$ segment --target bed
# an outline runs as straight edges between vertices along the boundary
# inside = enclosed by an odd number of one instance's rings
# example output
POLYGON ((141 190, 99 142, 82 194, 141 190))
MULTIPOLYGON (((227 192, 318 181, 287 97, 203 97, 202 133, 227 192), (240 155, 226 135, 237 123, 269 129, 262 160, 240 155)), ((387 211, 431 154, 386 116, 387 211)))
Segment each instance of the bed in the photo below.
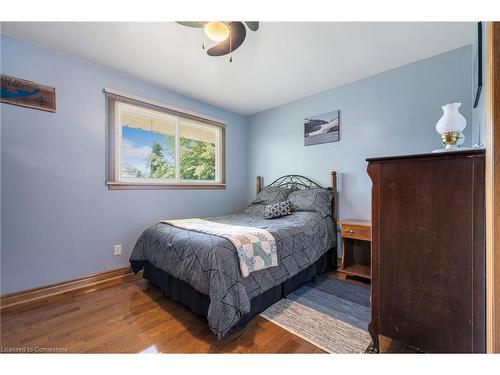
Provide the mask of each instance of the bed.
POLYGON ((285 175, 263 188, 263 178, 258 177, 256 182, 257 198, 243 213, 204 219, 214 223, 265 229, 273 236, 276 245, 277 265, 251 272, 245 278, 240 269, 237 251, 232 242, 223 237, 198 231, 185 229, 162 222, 152 225, 144 231, 136 243, 130 258, 131 269, 136 273, 143 269, 143 277, 161 289, 164 295, 186 306, 195 313, 206 317, 210 328, 219 339, 230 333, 242 329, 249 320, 305 283, 314 279, 318 274, 337 269, 336 214, 336 172, 331 172, 331 187, 325 188, 305 177, 296 175, 285 175), (275 191, 289 193, 290 201, 296 204, 291 215, 273 219, 266 219, 261 215, 265 200, 258 198, 275 191), (330 201, 321 203, 327 196, 330 201))

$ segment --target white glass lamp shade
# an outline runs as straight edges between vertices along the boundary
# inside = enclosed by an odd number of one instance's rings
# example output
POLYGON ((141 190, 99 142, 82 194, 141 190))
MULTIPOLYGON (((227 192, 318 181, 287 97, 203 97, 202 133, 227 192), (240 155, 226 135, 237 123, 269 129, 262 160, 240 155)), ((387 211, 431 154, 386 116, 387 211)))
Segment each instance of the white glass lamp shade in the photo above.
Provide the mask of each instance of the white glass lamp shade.
POLYGON ((452 103, 446 105, 442 107, 444 113, 436 125, 436 131, 440 134, 451 132, 462 132, 465 128, 467 123, 465 118, 460 114, 459 109, 461 103, 452 103))

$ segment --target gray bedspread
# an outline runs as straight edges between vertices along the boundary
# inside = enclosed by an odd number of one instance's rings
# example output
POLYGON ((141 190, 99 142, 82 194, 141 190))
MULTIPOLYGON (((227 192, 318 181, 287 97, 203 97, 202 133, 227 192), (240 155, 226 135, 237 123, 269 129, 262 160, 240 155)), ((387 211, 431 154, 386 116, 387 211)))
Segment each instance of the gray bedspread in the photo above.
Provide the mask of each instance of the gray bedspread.
POLYGON ((130 258, 136 272, 142 267, 142 263, 146 261, 176 278, 189 284, 198 291, 209 296, 210 304, 207 318, 210 328, 220 340, 244 315, 250 311, 250 300, 254 297, 290 278, 316 261, 336 243, 331 217, 322 218, 318 212, 295 212, 291 215, 267 221, 260 216, 245 213, 205 219, 217 222, 236 225, 259 227, 268 230, 276 239, 278 255, 278 266, 250 273, 246 278, 242 278, 235 248, 229 240, 216 236, 177 228, 164 223, 155 224, 145 230, 136 243, 130 258))

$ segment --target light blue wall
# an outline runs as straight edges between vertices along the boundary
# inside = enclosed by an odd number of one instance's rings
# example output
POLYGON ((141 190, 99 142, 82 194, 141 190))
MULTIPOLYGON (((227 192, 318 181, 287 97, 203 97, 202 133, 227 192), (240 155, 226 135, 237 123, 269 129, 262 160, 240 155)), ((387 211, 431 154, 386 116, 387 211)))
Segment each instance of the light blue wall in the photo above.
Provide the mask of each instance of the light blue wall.
MULTIPOLYGON (((472 46, 462 48, 290 103, 247 118, 177 94, 105 68, 34 46, 3 35, 1 39, 1 72, 56 87, 57 113, 50 113, 1 104, 1 294, 83 276, 128 265, 128 257, 135 241, 145 227, 160 219, 217 215, 240 211, 254 195, 254 177, 263 174, 267 182, 286 173, 304 174, 327 186, 331 169, 339 172, 340 202, 340 218, 369 218, 371 184, 365 172, 365 158, 371 156, 429 151, 441 145, 433 127, 441 115, 441 105, 456 101, 462 102, 462 112, 470 124, 472 101, 472 46), (101 90, 106 87, 122 91, 221 119, 227 122, 227 189, 223 191, 108 191, 106 185, 106 123, 104 95, 101 90), (341 142, 303 147, 303 117, 335 110, 341 110, 341 142), (114 257, 112 248, 115 243, 123 244, 123 256, 114 257)), ((467 140, 471 139, 469 126, 466 132, 467 140)))
MULTIPOLYGON (((488 31, 487 33, 488 23, 484 22, 482 24, 483 29, 482 32, 482 63, 483 85, 478 106, 472 110, 472 136, 473 144, 480 143, 484 145, 486 144, 486 129, 487 107, 487 102, 486 98, 488 90, 487 40, 488 31)), ((473 46, 472 58, 473 60, 473 75, 472 100, 474 104, 476 92, 477 68, 477 55, 478 51, 477 34, 476 34, 473 46)))
MULTIPOLYGON (((134 243, 145 227, 159 219, 216 215, 240 211, 245 206, 248 195, 246 118, 241 116, 151 85, 111 70, 25 43, 7 36, 1 35, 2 73, 50 85, 56 87, 57 113, 52 113, 1 104, 1 229, 1 294, 75 278, 128 265, 128 258, 134 243), (211 191, 109 191, 106 186, 106 122, 104 88, 111 88, 217 118, 226 121, 227 157, 227 189, 211 191), (113 256, 113 244, 123 244, 123 256, 113 256)), ((164 74, 177 74, 166 70, 164 74)))
MULTIPOLYGON (((336 170, 339 174, 339 218, 370 219, 371 191, 371 182, 366 172, 366 158, 376 156, 428 152, 441 147, 439 137, 434 127, 442 114, 441 106, 448 103, 462 102, 461 111, 469 123, 465 133, 467 140, 466 145, 471 145, 472 77, 472 46, 467 46, 404 66, 274 108, 249 117, 249 185, 257 175, 262 175, 267 183, 284 174, 302 174, 328 186, 330 170, 336 170), (304 146, 303 134, 304 130, 303 119, 308 116, 325 113, 336 109, 340 110, 340 142, 309 146, 304 146)), ((249 198, 255 194, 251 191, 249 198)))

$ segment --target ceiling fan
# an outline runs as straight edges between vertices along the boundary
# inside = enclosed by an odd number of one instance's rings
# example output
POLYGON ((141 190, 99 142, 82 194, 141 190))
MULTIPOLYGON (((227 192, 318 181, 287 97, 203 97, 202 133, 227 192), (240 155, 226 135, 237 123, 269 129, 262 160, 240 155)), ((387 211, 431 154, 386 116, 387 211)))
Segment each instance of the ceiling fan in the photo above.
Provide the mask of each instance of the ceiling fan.
MULTIPOLYGON (((259 22, 243 21, 245 22, 235 21, 226 22, 220 21, 197 21, 191 22, 177 21, 178 24, 185 26, 196 28, 203 28, 205 33, 208 38, 218 43, 207 49, 207 54, 210 56, 223 56, 231 53, 241 46, 246 36, 246 26, 252 31, 257 31, 259 28, 259 22)), ((205 42, 202 43, 202 48, 205 49, 205 42)), ((232 55, 229 61, 232 62, 232 55)))

